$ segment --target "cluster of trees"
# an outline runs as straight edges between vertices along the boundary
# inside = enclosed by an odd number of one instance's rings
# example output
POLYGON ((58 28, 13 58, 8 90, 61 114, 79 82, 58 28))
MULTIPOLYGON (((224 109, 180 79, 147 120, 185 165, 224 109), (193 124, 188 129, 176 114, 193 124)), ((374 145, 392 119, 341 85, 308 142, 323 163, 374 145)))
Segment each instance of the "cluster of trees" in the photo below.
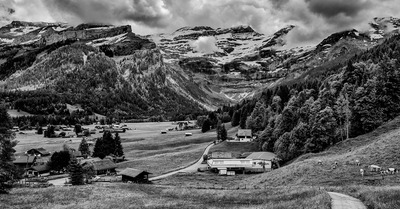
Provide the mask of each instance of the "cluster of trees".
POLYGON ((6 109, 4 107, 0 107, 0 194, 4 193, 8 193, 8 192, 12 187, 13 182, 20 178, 20 173, 17 168, 13 165, 12 161, 12 157, 15 152, 14 148, 17 143, 14 139, 14 134, 10 130, 12 126, 10 117, 7 113, 6 109))
POLYGON ((21 128, 22 129, 28 129, 32 127, 43 126, 45 126, 49 124, 54 125, 68 125, 83 124, 87 125, 92 124, 96 121, 95 119, 88 116, 87 115, 82 117, 81 116, 73 115, 66 116, 50 115, 38 115, 34 116, 23 116, 17 117, 12 119, 13 124, 21 128))
POLYGON ((283 161, 288 161, 302 154, 312 152, 319 152, 336 143, 343 140, 348 136, 352 137, 372 131, 383 123, 399 115, 400 105, 400 36, 396 35, 380 45, 368 51, 353 57, 341 71, 328 76, 322 82, 314 81, 307 81, 289 86, 281 86, 276 89, 266 91, 260 98, 250 101, 246 101, 235 107, 232 122, 233 127, 239 124, 241 128, 249 128, 260 133, 258 141, 262 150, 275 152, 283 161))
POLYGON ((96 141, 93 153, 93 157, 98 157, 102 159, 109 155, 112 155, 120 157, 124 155, 123 148, 121 144, 121 139, 117 132, 114 138, 110 131, 105 131, 102 138, 98 138, 96 141))

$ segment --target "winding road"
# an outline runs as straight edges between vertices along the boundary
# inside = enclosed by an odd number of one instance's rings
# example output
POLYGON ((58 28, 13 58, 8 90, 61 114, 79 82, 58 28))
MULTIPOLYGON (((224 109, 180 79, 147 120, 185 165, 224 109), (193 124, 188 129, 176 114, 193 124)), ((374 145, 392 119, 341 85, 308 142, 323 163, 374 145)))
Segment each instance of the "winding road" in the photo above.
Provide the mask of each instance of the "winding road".
POLYGON ((333 192, 328 192, 332 199, 332 209, 367 209, 366 207, 360 200, 350 196, 339 193, 333 192))
POLYGON ((200 157, 198 161, 195 162, 195 163, 184 168, 160 175, 155 177, 149 178, 150 181, 159 180, 181 172, 186 173, 197 172, 197 169, 200 168, 207 167, 207 164, 202 164, 203 160, 203 155, 208 153, 210 149, 214 144, 215 143, 210 143, 205 149, 203 153, 200 157))

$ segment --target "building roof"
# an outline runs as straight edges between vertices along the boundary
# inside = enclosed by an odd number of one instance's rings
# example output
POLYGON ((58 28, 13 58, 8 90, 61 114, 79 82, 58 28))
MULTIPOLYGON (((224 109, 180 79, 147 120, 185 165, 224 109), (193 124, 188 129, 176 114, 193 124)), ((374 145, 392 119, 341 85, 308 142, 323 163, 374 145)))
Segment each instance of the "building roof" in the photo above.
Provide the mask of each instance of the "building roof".
POLYGON ((237 136, 238 134, 239 138, 240 136, 247 137, 245 136, 249 137, 252 137, 252 133, 251 129, 240 129, 239 128, 237 136))
POLYGON ((274 159, 275 157, 276 159, 276 154, 269 152, 253 152, 253 153, 246 157, 246 159, 261 160, 268 160, 270 161, 274 159))
POLYGON ((50 156, 47 156, 43 157, 37 157, 36 159, 36 163, 40 164, 41 163, 46 163, 50 161, 51 157, 50 156))
POLYGON ((90 162, 93 164, 94 168, 94 170, 98 171, 101 170, 115 169, 117 167, 115 163, 108 159, 105 159, 103 160, 90 162))
POLYGON ((29 170, 35 170, 39 172, 45 172, 50 170, 50 167, 46 164, 42 164, 44 165, 40 165, 34 166, 30 168, 27 169, 29 170))
POLYGON ((81 152, 82 151, 73 151, 72 154, 73 156, 78 157, 82 157, 83 156, 81 152))
POLYGON ((80 164, 90 163, 95 161, 99 161, 103 160, 97 157, 94 158, 81 159, 80 161, 80 164))
POLYGON ((141 174, 141 173, 148 174, 152 174, 150 173, 149 172, 136 169, 131 168, 127 168, 119 173, 122 175, 128 176, 134 178, 141 174))
POLYGON ((33 156, 16 156, 15 160, 13 160, 13 163, 16 164, 31 164, 35 162, 35 158, 37 157, 33 156))
POLYGON ((212 152, 211 154, 211 158, 214 159, 228 159, 233 158, 233 156, 231 152, 212 152))
POLYGON ((35 149, 31 149, 27 151, 28 153, 32 151, 36 151, 37 152, 41 155, 43 156, 50 155, 50 151, 49 153, 46 149, 42 148, 33 148, 35 149))

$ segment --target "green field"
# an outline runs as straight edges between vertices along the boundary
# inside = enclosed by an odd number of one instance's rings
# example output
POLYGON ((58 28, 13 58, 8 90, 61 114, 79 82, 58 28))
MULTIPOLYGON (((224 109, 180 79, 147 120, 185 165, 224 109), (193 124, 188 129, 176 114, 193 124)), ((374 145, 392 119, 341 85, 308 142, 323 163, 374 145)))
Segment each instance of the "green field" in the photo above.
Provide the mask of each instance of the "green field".
MULTIPOLYGON (((118 168, 122 169, 128 167, 146 170, 152 173, 152 177, 181 167, 189 164, 201 157, 205 147, 216 139, 216 135, 215 131, 210 131, 206 133, 201 133, 200 129, 181 131, 168 131, 167 134, 161 134, 161 131, 170 128, 174 128, 177 126, 169 122, 156 122, 152 123, 128 123, 127 126, 132 129, 120 134, 122 144, 127 161, 118 164, 118 168), (186 131, 192 133, 192 136, 185 136, 186 131)), ((36 131, 24 131, 25 134, 16 133, 16 140, 19 142, 15 149, 18 153, 22 153, 32 148, 42 147, 51 152, 62 150, 63 143, 67 143, 71 148, 79 149, 78 148, 82 138, 44 138, 43 135, 38 135, 34 133, 36 131)), ((103 136, 99 132, 87 138, 90 141, 95 138, 103 136)), ((84 126, 84 128, 94 129, 94 125, 84 126)))
POLYGON ((229 209, 242 208, 258 208, 281 209, 287 208, 296 209, 308 208, 309 209, 330 209, 330 199, 328 195, 316 188, 306 187, 297 188, 281 187, 271 189, 253 190, 216 190, 190 189, 178 187, 161 187, 150 185, 120 184, 106 184, 102 185, 92 185, 73 187, 56 187, 43 189, 13 189, 10 195, 0 195, 0 208, 4 209, 41 208, 71 208, 75 209, 80 208, 100 208, 105 209, 110 208, 169 208, 173 209, 178 208, 186 209, 209 208, 225 208, 229 209))

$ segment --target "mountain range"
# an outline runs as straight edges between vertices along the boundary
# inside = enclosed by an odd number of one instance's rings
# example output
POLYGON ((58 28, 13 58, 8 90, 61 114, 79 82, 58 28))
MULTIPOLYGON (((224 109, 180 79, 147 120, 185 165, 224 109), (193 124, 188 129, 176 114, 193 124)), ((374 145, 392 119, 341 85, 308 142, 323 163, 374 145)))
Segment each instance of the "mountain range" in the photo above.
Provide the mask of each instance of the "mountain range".
MULTIPOLYGON (((249 26, 240 26, 229 28, 213 28, 206 26, 185 27, 168 34, 157 34, 142 36, 135 34, 129 26, 117 26, 102 24, 82 24, 74 27, 64 23, 53 23, 14 21, 0 28, 0 90, 8 95, 21 94, 23 98, 9 96, 5 102, 13 103, 24 98, 28 102, 30 97, 39 97, 43 94, 58 95, 55 103, 69 103, 82 106, 82 108, 108 115, 122 115, 136 118, 158 115, 168 116, 213 110, 224 104, 234 104, 261 94, 265 89, 272 88, 284 83, 302 81, 320 76, 342 65, 359 52, 366 51, 383 42, 386 38, 399 33, 400 19, 390 18, 375 18, 371 21, 369 30, 363 31, 352 29, 332 34, 315 46, 299 47, 288 46, 286 37, 296 26, 290 25, 281 29, 272 35, 266 35, 259 33, 249 26)), ((21 107, 25 111, 30 112, 26 105, 21 107)))

